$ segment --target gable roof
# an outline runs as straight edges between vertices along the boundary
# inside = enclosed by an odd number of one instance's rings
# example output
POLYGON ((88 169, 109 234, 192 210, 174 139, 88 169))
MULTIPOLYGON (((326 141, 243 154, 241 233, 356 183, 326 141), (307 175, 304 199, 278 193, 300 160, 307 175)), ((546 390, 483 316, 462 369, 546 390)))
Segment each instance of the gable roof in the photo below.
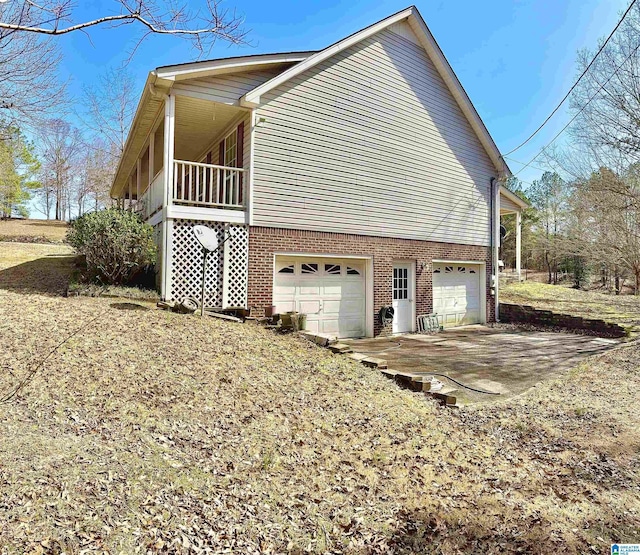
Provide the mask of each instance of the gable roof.
POLYGON ((280 64, 289 64, 304 61, 318 51, 302 51, 300 52, 290 52, 250 55, 224 58, 156 67, 155 73, 159 79, 164 79, 178 81, 228 73, 242 71, 260 70, 280 64))
POLYGON ((416 7, 410 6, 313 54, 242 96, 240 100, 240 104, 247 107, 259 107, 261 96, 296 76, 357 43, 399 22, 404 21, 408 23, 435 66, 496 168, 504 177, 512 175, 500 152, 475 108, 416 7))

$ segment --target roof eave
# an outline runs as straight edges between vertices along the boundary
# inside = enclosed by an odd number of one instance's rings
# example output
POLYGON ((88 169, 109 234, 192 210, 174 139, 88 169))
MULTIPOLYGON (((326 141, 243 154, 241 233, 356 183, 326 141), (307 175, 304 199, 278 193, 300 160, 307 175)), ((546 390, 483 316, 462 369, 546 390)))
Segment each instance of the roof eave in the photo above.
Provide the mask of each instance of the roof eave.
POLYGON ((238 71, 244 71, 263 68, 281 64, 296 63, 303 61, 316 53, 316 51, 298 52, 245 56, 200 62, 158 67, 155 71, 159 78, 179 81, 181 80, 197 78, 238 71))
POLYGON ((130 173, 131 169, 127 170, 124 166, 125 154, 131 147, 131 143, 134 139, 138 130, 141 115, 148 102, 150 97, 164 96, 169 92, 173 82, 160 79, 154 71, 149 73, 146 81, 129 131, 127 137, 114 177, 109 193, 111 198, 117 198, 117 195, 122 192, 122 186, 118 192, 117 186, 124 178, 124 173, 130 173))
POLYGON ((416 8, 411 6, 339 41, 316 53, 305 60, 292 67, 275 77, 250 91, 241 97, 241 103, 259 105, 261 95, 270 90, 287 81, 292 77, 315 66, 330 57, 372 35, 392 24, 406 19, 416 8))
POLYGON ((507 188, 501 184, 500 189, 500 194, 503 195, 512 202, 517 205, 522 209, 526 209, 526 208, 530 207, 530 203, 520 197, 516 194, 511 191, 507 188))

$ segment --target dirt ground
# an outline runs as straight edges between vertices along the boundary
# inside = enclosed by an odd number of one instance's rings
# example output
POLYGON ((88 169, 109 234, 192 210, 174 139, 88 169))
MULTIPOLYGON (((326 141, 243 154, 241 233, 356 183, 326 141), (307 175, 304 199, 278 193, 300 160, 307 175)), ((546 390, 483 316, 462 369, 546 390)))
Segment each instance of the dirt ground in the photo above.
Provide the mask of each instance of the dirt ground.
POLYGON ((612 542, 636 543, 640 537, 640 408, 638 404, 640 347, 633 341, 586 359, 558 379, 546 381, 515 399, 448 411, 421 395, 398 389, 393 382, 345 357, 334 355, 295 336, 281 336, 260 327, 168 313, 130 302, 97 298, 62 298, 57 294, 69 268, 58 249, 39 251, 17 245, 12 266, 3 243, 0 283, 0 554, 48 553, 295 553, 403 554, 422 553, 607 553, 612 542))

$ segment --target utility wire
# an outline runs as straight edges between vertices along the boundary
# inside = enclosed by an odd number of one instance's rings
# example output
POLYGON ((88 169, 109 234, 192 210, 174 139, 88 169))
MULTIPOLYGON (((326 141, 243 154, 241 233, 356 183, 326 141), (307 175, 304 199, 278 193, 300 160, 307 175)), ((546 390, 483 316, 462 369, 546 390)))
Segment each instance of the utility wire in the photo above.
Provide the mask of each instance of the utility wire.
POLYGON ((525 145, 544 127, 560 108, 571 94, 594 63, 617 30, 625 19, 637 0, 633 0, 617 24, 588 65, 581 74, 577 80, 559 103, 551 113, 543 122, 526 140, 502 156, 505 157, 515 152, 525 145))
POLYGON ((620 65, 616 67, 616 68, 606 80, 580 109, 558 133, 528 162, 513 175, 516 176, 529 166, 535 160, 569 127, 578 116, 591 102, 604 88, 623 66, 640 48, 640 42, 630 53, 620 65))

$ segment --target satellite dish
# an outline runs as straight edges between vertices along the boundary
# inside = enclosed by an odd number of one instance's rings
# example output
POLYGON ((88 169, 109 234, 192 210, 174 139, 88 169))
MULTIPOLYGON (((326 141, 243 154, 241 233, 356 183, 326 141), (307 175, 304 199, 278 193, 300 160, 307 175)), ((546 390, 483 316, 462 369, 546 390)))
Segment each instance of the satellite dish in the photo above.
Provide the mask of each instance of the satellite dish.
POLYGON ((219 245, 218 237, 216 232, 212 229, 208 227, 201 225, 197 225, 193 227, 193 232, 196 238, 203 248, 210 252, 212 252, 218 249, 219 245))

